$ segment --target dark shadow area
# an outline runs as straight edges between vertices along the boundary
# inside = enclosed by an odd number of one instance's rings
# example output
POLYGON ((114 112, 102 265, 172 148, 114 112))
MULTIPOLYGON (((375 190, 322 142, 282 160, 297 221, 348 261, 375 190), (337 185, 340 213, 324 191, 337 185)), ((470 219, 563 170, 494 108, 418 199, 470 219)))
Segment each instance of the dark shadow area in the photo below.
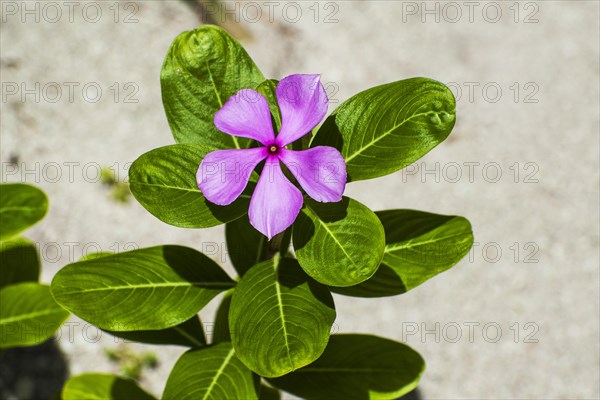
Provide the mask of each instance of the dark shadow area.
POLYGON ((241 278, 248 270, 259 262, 264 260, 269 250, 268 239, 264 236, 251 225, 247 214, 239 218, 226 224, 225 228, 225 232, 228 254, 236 271, 241 278))
POLYGON ((166 245, 162 247, 162 256, 168 266, 180 277, 190 282, 196 287, 203 287, 219 291, 228 289, 236 285, 223 269, 210 258, 197 250, 186 247, 174 245, 166 245))
POLYGON ((333 203, 327 202, 318 202, 311 199, 306 200, 307 205, 323 222, 330 223, 342 220, 347 216, 348 212, 348 208, 350 199, 347 197, 343 197, 341 201, 333 203))
POLYGON ((308 289, 314 298, 326 306, 332 309, 335 309, 335 307, 332 296, 325 286, 319 283, 309 276, 301 267, 296 259, 288 258, 282 258, 277 270, 277 277, 279 284, 287 288, 292 289, 302 285, 306 284, 308 289))
POLYGON ((309 241, 314 235, 316 230, 314 222, 305 214, 306 206, 305 204, 303 208, 298 215, 294 223, 293 228, 293 243, 295 251, 297 251, 305 247, 309 241))
MULTIPOLYGON (((316 400, 361 400, 375 397, 384 398, 411 387, 423 372, 424 363, 420 355, 406 345, 372 335, 349 334, 331 335, 325 350, 319 359, 305 367, 276 378, 267 378, 268 383, 273 386, 302 398, 308 398, 316 400)), ((420 399, 420 394, 413 392, 397 399, 420 399)))
POLYGON ((276 278, 279 284, 289 289, 293 289, 306 283, 310 281, 311 279, 301 268, 297 260, 290 258, 281 258, 277 267, 277 274, 276 278))
POLYGON ((229 312, 231 304, 233 291, 230 291, 225 294, 216 312, 211 340, 211 343, 232 342, 230 327, 229 329, 229 312))
POLYGON ((113 381, 110 389, 110 393, 111 399, 118 399, 141 400, 155 400, 154 397, 149 394, 143 390, 132 381, 120 378, 118 378, 113 381))
POLYGON ((217 205, 208 201, 200 192, 197 196, 201 197, 204 204, 215 218, 224 223, 231 221, 233 216, 237 216, 236 219, 245 214, 249 207, 251 194, 254 189, 255 185, 253 182, 249 182, 244 192, 232 203, 230 205, 224 206, 217 205))
POLYGON ((391 268, 385 264, 381 264, 375 274, 366 281, 356 285, 347 287, 330 287, 330 290, 335 293, 349 296, 371 298, 394 296, 407 292, 406 287, 400 276, 391 268))
MULTIPOLYGON (((311 148, 319 146, 330 146, 336 148, 341 154, 344 143, 344 138, 340 130, 336 120, 337 114, 333 114, 326 118, 326 119, 318 130, 311 144, 311 148)), ((347 177, 347 182, 351 182, 352 178, 350 174, 347 177)))
POLYGON ((40 262, 37 250, 35 244, 30 242, 25 239, 15 238, 0 243, 0 264, 2 267, 2 272, 0 275, 0 288, 9 285, 28 281, 37 282, 39 278, 40 270, 40 262))
POLYGON ((335 309, 332 296, 325 286, 319 283, 309 276, 301 267, 299 263, 296 259, 286 258, 282 258, 278 268, 278 280, 281 285, 291 289, 301 285, 306 284, 313 297, 323 304, 332 309, 335 309))
POLYGON ((399 400, 423 400, 423 398, 418 388, 398 399, 399 400))
POLYGON ((206 340, 202 326, 199 317, 196 315, 188 320, 173 327, 159 330, 116 331, 103 329, 106 332, 114 336, 122 338, 128 341, 138 342, 157 345, 176 345, 194 348, 206 345, 206 340))
POLYGON ((336 222, 343 219, 347 216, 347 212, 350 198, 344 197, 340 202, 332 203, 320 203, 305 197, 305 205, 299 214, 294 225, 294 240, 294 247, 296 251, 303 248, 313 238, 316 229, 315 224, 308 213, 326 223, 336 222))
POLYGON ((37 400, 46 400, 55 399, 68 377, 68 367, 65 357, 54 340, 49 340, 41 344, 34 346, 8 349, 0 354, 0 399, 37 400))
POLYGON ((447 223, 457 217, 450 215, 440 215, 416 210, 406 209, 396 209, 394 210, 377 211, 376 214, 381 221, 386 232, 386 244, 408 241, 440 228, 447 223), (402 227, 400 230, 396 227, 402 227))

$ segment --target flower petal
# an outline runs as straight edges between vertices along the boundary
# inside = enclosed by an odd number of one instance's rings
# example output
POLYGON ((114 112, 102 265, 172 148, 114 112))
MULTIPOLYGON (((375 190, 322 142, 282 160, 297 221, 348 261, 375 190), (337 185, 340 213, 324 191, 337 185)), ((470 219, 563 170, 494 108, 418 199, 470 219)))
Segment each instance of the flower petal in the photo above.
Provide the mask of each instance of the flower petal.
POLYGON ((347 178, 346 169, 346 165, 343 157, 337 149, 327 146, 318 146, 313 148, 301 151, 295 151, 287 149, 282 149, 279 155, 280 160, 285 164, 301 186, 312 199, 321 202, 336 202, 341 201, 347 178))
POLYGON ((249 210, 249 215, 250 223, 259 231, 270 239, 293 224, 303 204, 303 197, 301 193, 284 175, 280 165, 279 159, 275 156, 269 156, 266 162, 251 199, 249 210))
POLYGON ((279 133, 277 137, 277 142, 280 146, 284 146, 300 138, 317 126, 327 113, 328 99, 324 88, 320 81, 320 75, 309 75, 300 74, 289 76, 281 80, 277 86, 276 91, 277 100, 281 113, 282 125, 279 133))
POLYGON ((267 101, 263 95, 256 91, 251 89, 243 89, 238 92, 227 101, 219 111, 215 114, 214 121, 215 126, 221 131, 234 136, 238 136, 256 140, 263 144, 267 145, 273 143, 274 137, 269 106, 267 101))
POLYGON ((197 172, 196 176, 199 188, 207 200, 218 205, 227 205, 232 203, 243 191, 247 185, 250 176, 257 165, 261 161, 268 155, 265 147, 258 148, 225 150, 220 150, 214 151, 206 155, 202 161, 197 172))

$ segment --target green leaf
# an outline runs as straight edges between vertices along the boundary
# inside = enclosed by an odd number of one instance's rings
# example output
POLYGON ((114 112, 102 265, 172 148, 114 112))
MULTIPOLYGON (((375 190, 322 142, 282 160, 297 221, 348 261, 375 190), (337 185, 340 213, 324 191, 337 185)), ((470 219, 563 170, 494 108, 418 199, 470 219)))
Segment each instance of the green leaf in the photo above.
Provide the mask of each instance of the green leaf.
POLYGON ((59 304, 85 320, 103 329, 114 331, 160 330, 178 325, 191 318, 215 296, 220 292, 231 288, 235 284, 219 266, 209 258, 196 250, 179 246, 157 246, 77 262, 66 266, 56 274, 52 282, 52 293, 59 304))
POLYGON ((231 300, 234 288, 226 293, 221 302, 217 310, 214 323, 212 335, 212 343, 231 342, 231 335, 229 329, 229 312, 231 304, 231 300))
POLYGON ((84 261, 102 257, 106 256, 110 256, 115 254, 114 252, 106 251, 101 251, 99 252, 91 252, 82 256, 78 261, 84 261))
POLYGON ((48 201, 46 196, 43 191, 31 185, 18 183, 14 184, 3 184, 0 184, 0 240, 6 240, 16 235, 35 224, 45 216, 48 208, 48 201))
POLYGON ((59 306, 52 297, 49 286, 37 283, 26 282, 5 287, 0 290, 0 348, 20 346, 27 346, 40 343, 50 338, 68 317, 69 313, 59 306))
POLYGON ((406 289, 409 290, 453 266, 468 253, 474 241, 471 224, 467 219, 459 216, 448 216, 412 210, 387 210, 376 213, 383 224, 386 234, 386 245, 383 263, 393 269, 402 280, 406 289))
POLYGON ((278 251, 284 257, 288 252, 291 239, 291 228, 284 231, 281 236, 274 239, 270 244, 267 238, 258 231, 251 225, 247 214, 238 219, 226 224, 225 231, 228 255, 239 276, 243 276, 249 268, 272 257, 273 253, 278 251), (280 241, 276 241, 279 237, 280 241))
POLYGON ((283 390, 308 400, 319 399, 361 399, 396 399, 410 392, 416 387, 425 367, 424 361, 418 353, 406 345, 376 336, 352 334, 332 335, 326 350, 320 358, 310 365, 280 378, 269 379, 269 383, 283 390))
POLYGON ((196 173, 203 157, 207 151, 205 147, 196 145, 172 145, 155 149, 140 156, 131 166, 129 172, 130 189, 136 199, 152 214, 165 223, 179 227, 188 228, 206 228, 222 224, 238 218, 248 212, 250 195, 242 194, 235 202, 228 206, 218 206, 206 200, 198 188, 196 178, 196 173))
POLYGON ((468 253, 473 243, 472 229, 468 220, 459 216, 448 216, 412 210, 388 210, 376 212, 384 227, 386 236, 386 244, 383 262, 376 274, 369 280, 357 286, 332 290, 341 294, 362 297, 374 297, 389 296, 403 293, 416 287, 429 279, 453 266, 468 253))
POLYGON ((273 126, 278 132, 281 126, 281 116, 276 95, 276 88, 279 81, 274 79, 266 80, 259 85, 256 90, 264 96, 267 100, 274 123, 273 126))
POLYGON ((262 74, 242 46, 222 29, 215 26, 205 25, 194 30, 181 33, 173 42, 167 54, 161 73, 162 98, 168 121, 177 143, 204 144, 214 149, 241 148, 249 147, 250 140, 231 136, 218 131, 213 123, 214 115, 232 95, 245 88, 254 88, 266 79, 262 74))
POLYGON ((155 398, 140 388, 134 381, 113 375, 96 373, 89 373, 71 377, 65 384, 62 391, 62 400, 154 400, 155 398))
POLYGON ((374 274, 382 259, 385 245, 385 236, 383 228, 377 216, 368 208, 355 200, 345 197, 339 203, 319 203, 307 200, 293 227, 293 241, 296 255, 303 269, 317 281, 330 286, 350 286, 355 285, 368 279, 374 274))
POLYGON ((328 117, 312 142, 310 146, 326 145, 338 148, 346 160, 348 179, 354 181, 379 177, 395 172, 409 165, 420 158, 444 140, 450 133, 455 123, 455 101, 452 92, 442 83, 426 78, 413 78, 375 87, 359 93, 343 103, 328 117))
POLYGON ((0 242, 0 288, 13 284, 30 281, 37 282, 39 278, 40 267, 40 263, 37 250, 35 244, 26 239, 17 237, 6 241, 0 242))
POLYGON ((127 340, 132 341, 150 344, 165 345, 177 345, 189 347, 202 347, 206 345, 206 340, 201 322, 197 315, 190 319, 176 326, 170 328, 159 330, 131 331, 115 331, 105 330, 110 334, 127 340))
POLYGON ((229 324, 233 343, 236 353, 246 366, 261 376, 270 377, 280 376, 310 363, 319 357, 327 343, 332 325, 336 315, 332 297, 326 287, 314 281, 302 271, 296 260, 275 256, 275 258, 258 264, 250 269, 241 279, 233 294, 229 316, 229 324))
POLYGON ((197 400, 243 399, 247 400, 258 399, 259 383, 258 377, 253 374, 236 356, 231 344, 227 342, 205 348, 186 352, 176 363, 168 379, 162 399, 167 400, 197 400))
POLYGON ((354 286, 344 287, 330 287, 330 290, 335 293, 355 297, 379 297, 392 296, 404 293, 407 291, 402 280, 394 270, 384 264, 381 264, 373 276, 366 281, 354 286))
POLYGON ((292 227, 286 229, 282 234, 281 240, 278 245, 278 251, 281 256, 284 257, 290 254, 290 246, 292 239, 292 227))
POLYGON ((246 215, 226 224, 225 232, 228 254, 234 267, 240 276, 243 276, 247 270, 256 264, 265 259, 268 249, 268 239, 258 231, 250 224, 248 216, 246 215))

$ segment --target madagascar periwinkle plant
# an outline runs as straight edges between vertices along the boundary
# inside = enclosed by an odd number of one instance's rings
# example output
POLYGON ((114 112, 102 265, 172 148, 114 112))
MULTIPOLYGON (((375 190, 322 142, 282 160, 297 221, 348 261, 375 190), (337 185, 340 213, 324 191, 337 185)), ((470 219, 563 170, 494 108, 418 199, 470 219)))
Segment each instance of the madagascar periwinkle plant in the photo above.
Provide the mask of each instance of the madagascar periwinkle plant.
POLYGON ((21 233, 39 222, 46 215, 48 208, 48 200, 44 192, 32 185, 17 183, 1 183, 0 188, 0 353, 5 349, 32 346, 43 342, 50 338, 68 317, 69 313, 56 303, 51 294, 49 285, 39 283, 40 263, 37 244, 21 236, 21 233))
MULTIPOLYGON (((240 44, 218 27, 206 25, 178 36, 170 47, 161 72, 162 99, 176 144, 155 149, 139 157, 130 167, 129 182, 134 197, 153 215, 165 223, 182 228, 207 228, 224 224, 228 253, 240 278, 233 279, 214 261, 195 249, 174 245, 156 246, 113 255, 102 254, 65 266, 53 279, 51 289, 55 300, 67 310, 114 335, 145 343, 190 347, 176 363, 166 383, 162 399, 241 399, 278 398, 280 389, 307 399, 394 399, 415 388, 425 367, 421 356, 407 345, 376 336, 356 334, 330 334, 337 314, 331 292, 349 296, 376 297, 402 294, 456 264, 468 251, 473 241, 470 224, 465 218, 401 209, 372 212, 367 206, 343 195, 347 183, 383 176, 402 169, 423 156, 447 137, 455 124, 455 101, 447 86, 428 78, 412 78, 375 87, 352 96, 327 117, 328 99, 318 74, 294 74, 279 80, 266 79, 240 44), (223 291, 211 341, 207 343, 198 312, 223 291)), ((80 399, 92 393, 99 398, 152 398, 137 385, 116 376, 88 374, 70 379, 62 393, 63 399, 80 399)))

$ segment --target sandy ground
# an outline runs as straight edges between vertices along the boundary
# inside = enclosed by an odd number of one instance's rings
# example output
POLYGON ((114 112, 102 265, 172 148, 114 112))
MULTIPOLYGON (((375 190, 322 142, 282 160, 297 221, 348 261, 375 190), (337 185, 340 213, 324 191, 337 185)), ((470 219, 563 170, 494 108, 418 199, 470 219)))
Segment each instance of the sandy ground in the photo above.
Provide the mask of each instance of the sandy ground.
MULTIPOLYGON (((456 268, 402 296, 375 300, 335 297, 339 316, 335 328, 341 332, 367 332, 406 341, 424 355, 429 365, 420 387, 426 399, 583 399, 600 397, 599 318, 599 3, 595 1, 479 2, 475 5, 388 1, 363 1, 276 3, 271 16, 262 1, 237 6, 237 35, 266 75, 277 79, 292 73, 321 73, 332 100, 339 102, 370 86, 415 76, 428 76, 451 85, 458 99, 458 121, 451 138, 407 170, 383 178, 350 184, 346 193, 374 209, 412 208, 445 214, 465 215, 473 223, 477 246, 456 268), (264 8, 262 15, 256 15, 256 3, 264 8)), ((61 267, 88 251, 177 243, 203 249, 228 266, 222 229, 186 230, 165 226, 133 200, 124 205, 111 200, 108 189, 96 181, 98 166, 110 166, 124 179, 128 163, 150 149, 173 143, 160 101, 159 72, 163 58, 174 36, 199 24, 199 18, 181 1, 150 1, 117 4, 120 13, 116 17, 114 2, 80 2, 71 17, 63 2, 57 2, 62 16, 38 3, 39 13, 20 15, 25 6, 35 10, 35 3, 2 1, 1 56, 2 101, 1 138, 2 181, 24 181, 38 184, 48 193, 52 207, 46 219, 26 234, 39 244, 44 261, 42 281, 48 282, 61 267), (22 98, 22 89, 34 89, 22 98)), ((102 349, 123 347, 106 334, 97 341, 95 330, 72 318, 73 336, 64 328, 59 343, 69 359, 71 374, 89 371, 115 371, 102 349)), ((183 349, 128 345, 134 349, 153 349, 162 360, 158 369, 146 373, 142 383, 152 393, 161 394, 166 376, 183 349)), ((211 324, 213 303, 201 315, 205 323, 211 324)))

